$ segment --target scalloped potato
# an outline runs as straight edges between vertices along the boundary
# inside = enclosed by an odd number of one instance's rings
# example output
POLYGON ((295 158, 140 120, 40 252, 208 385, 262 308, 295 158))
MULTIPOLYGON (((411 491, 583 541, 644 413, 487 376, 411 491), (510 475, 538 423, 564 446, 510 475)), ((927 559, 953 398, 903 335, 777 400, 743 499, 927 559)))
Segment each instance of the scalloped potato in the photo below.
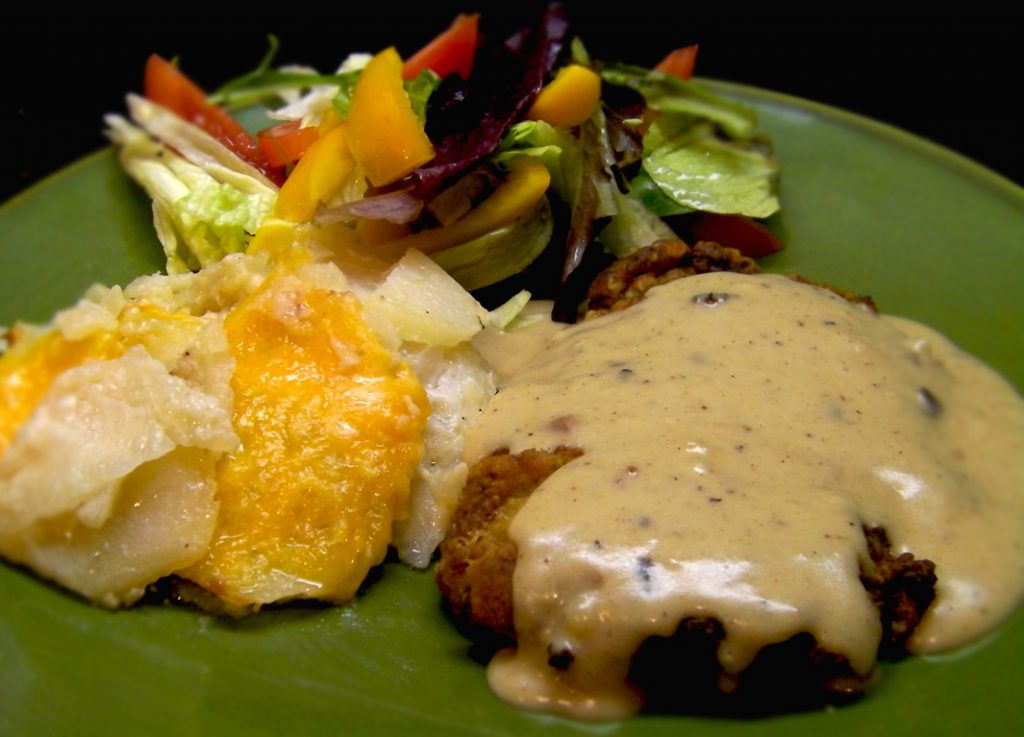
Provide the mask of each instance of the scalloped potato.
POLYGON ((225 611, 242 612, 275 602, 305 597, 340 602, 352 598, 370 568, 382 561, 397 529, 400 555, 413 565, 425 566, 445 529, 466 470, 461 460, 462 418, 478 413, 492 391, 490 372, 467 343, 484 313, 440 268, 411 258, 349 278, 316 244, 291 245, 271 255, 232 255, 196 274, 144 276, 123 289, 94 287, 80 303, 43 328, 15 327, 0 367, 0 554, 98 603, 111 607, 133 603, 155 580, 173 573, 219 596, 225 611), (461 291, 460 308, 432 319, 442 344, 431 344, 432 335, 417 335, 419 342, 402 342, 407 330, 391 321, 391 313, 422 315, 451 288, 461 291), (410 280, 432 287, 402 296, 393 286, 410 280))

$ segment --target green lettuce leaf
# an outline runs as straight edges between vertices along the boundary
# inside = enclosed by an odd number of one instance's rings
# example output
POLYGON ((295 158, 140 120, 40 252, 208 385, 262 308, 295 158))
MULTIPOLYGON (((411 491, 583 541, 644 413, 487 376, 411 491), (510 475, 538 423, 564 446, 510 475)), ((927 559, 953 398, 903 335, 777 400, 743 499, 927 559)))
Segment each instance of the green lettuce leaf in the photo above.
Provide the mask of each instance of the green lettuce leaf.
POLYGON ((466 289, 470 291, 494 284, 520 272, 535 260, 549 243, 553 230, 553 219, 547 196, 541 198, 537 206, 512 223, 473 240, 432 254, 433 260, 461 284, 466 289))
POLYGON ((513 160, 522 156, 529 156, 538 159, 548 170, 551 177, 551 186, 563 201, 570 202, 572 197, 571 182, 578 180, 581 154, 578 142, 567 129, 555 127, 543 121, 529 120, 514 124, 506 134, 492 160, 498 166, 507 169, 513 160))
POLYGON ((338 75, 337 84, 338 88, 332 99, 332 105, 340 117, 347 120, 349 107, 350 107, 355 86, 361 73, 361 69, 354 69, 342 73, 338 75))
POLYGON ((608 251, 620 258, 628 255, 659 240, 676 238, 674 231, 642 203, 633 193, 624 194, 613 188, 618 210, 601 232, 598 238, 608 251))
POLYGON ((153 139, 144 131, 119 116, 107 116, 108 135, 119 148, 119 157, 126 172, 141 185, 153 201, 154 225, 166 255, 168 274, 197 270, 231 253, 243 251, 276 202, 276 190, 256 180, 245 182, 242 173, 233 170, 228 180, 216 178, 210 171, 222 172, 226 167, 221 165, 204 168, 153 139))
POLYGON ((690 116, 694 121, 705 120, 713 122, 731 138, 748 139, 755 135, 757 122, 756 113, 752 108, 714 94, 695 81, 681 79, 670 74, 622 64, 613 64, 602 67, 601 74, 603 79, 609 83, 632 87, 642 94, 650 108, 664 113, 683 114, 690 116))
MULTIPOLYGON (((427 106, 430 97, 440 82, 440 77, 430 70, 423 70, 414 79, 404 81, 403 87, 408 96, 414 112, 421 121, 425 123, 427 106)), ((355 87, 361 72, 361 67, 339 73, 336 77, 337 91, 334 95, 332 102, 333 107, 340 117, 347 119, 355 87)))
POLYGON ((765 218, 779 210, 779 203, 775 193, 778 166, 775 160, 756 147, 720 138, 711 124, 704 122, 692 124, 688 116, 663 115, 653 124, 644 141, 643 169, 654 183, 672 200, 681 205, 699 210, 725 214, 742 214, 750 217, 765 218))
POLYGON ((488 324, 499 329, 506 329, 518 318, 520 314, 530 301, 532 295, 529 291, 521 290, 501 305, 488 312, 488 324))
POLYGON ((414 112, 421 122, 425 123, 426 119, 427 104, 430 97, 441 81, 439 75, 428 69, 424 69, 414 79, 405 81, 403 85, 414 112))
POLYGON ((680 204, 668 196, 651 178, 645 171, 641 170, 639 174, 630 181, 631 193, 639 201, 650 211, 660 217, 685 214, 695 211, 692 207, 680 204))

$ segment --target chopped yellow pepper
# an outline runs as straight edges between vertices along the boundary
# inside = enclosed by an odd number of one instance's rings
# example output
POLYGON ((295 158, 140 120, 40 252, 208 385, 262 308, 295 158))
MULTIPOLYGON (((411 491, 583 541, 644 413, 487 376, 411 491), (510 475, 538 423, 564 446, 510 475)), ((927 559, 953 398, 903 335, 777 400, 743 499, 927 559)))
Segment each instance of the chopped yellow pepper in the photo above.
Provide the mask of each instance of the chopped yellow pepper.
POLYGON ((387 248, 402 252, 412 248, 428 254, 470 241, 510 223, 530 210, 545 193, 550 183, 550 174, 542 163, 526 158, 515 160, 507 180, 487 199, 461 219, 443 227, 422 231, 391 242, 387 248))
POLYGON ((261 225, 255 237, 249 244, 247 252, 253 255, 266 254, 272 263, 290 268, 296 268, 310 261, 310 253, 307 247, 294 247, 298 244, 304 246, 315 241, 314 236, 320 233, 320 229, 309 223, 297 224, 275 217, 268 217, 261 225))
POLYGON ((402 84, 402 61, 394 47, 376 54, 361 72, 354 91, 348 115, 349 144, 353 155, 365 171, 370 183, 378 187, 397 181, 434 157, 434 149, 411 105, 402 84))
POLYGON ((527 114, 527 118, 544 121, 554 126, 567 127, 575 127, 587 120, 599 104, 601 83, 600 78, 594 71, 582 66, 573 64, 560 69, 554 80, 543 88, 527 114))
POLYGON ((325 111, 321 121, 317 127, 317 134, 322 137, 331 130, 339 126, 344 121, 333 108, 325 111))
POLYGON ((355 164, 347 139, 346 125, 339 125, 327 131, 305 152, 279 192, 273 216, 294 223, 307 222, 311 220, 319 203, 328 201, 344 184, 355 164))

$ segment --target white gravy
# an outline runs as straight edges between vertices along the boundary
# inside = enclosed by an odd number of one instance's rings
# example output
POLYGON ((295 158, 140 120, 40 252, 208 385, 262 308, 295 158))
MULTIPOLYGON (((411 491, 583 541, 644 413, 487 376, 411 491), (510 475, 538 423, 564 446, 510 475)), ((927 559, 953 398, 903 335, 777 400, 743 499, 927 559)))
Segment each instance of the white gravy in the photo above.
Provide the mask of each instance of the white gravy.
POLYGON ((1024 402, 1005 380, 927 327, 902 319, 875 315, 831 293, 778 276, 718 273, 688 278, 652 290, 641 304, 570 328, 544 322, 482 341, 481 348, 498 370, 501 388, 467 442, 470 463, 503 447, 515 453, 531 448, 580 447, 585 454, 556 472, 532 495, 509 528, 519 554, 514 574, 514 614, 518 648, 500 653, 489 666, 489 684, 502 699, 526 707, 597 719, 624 717, 640 707, 639 697, 625 684, 631 655, 648 636, 670 636, 684 616, 717 617, 726 630, 717 655, 725 672, 739 673, 763 646, 809 631, 823 649, 845 655, 859 674, 872 670, 881 634, 878 614, 859 580, 860 563, 869 559, 861 526, 884 526, 896 553, 907 551, 936 563, 937 597, 909 646, 921 654, 958 647, 992 629, 1020 604, 1024 579, 1024 402), (560 672, 547 665, 549 649, 573 653, 572 666, 560 672))

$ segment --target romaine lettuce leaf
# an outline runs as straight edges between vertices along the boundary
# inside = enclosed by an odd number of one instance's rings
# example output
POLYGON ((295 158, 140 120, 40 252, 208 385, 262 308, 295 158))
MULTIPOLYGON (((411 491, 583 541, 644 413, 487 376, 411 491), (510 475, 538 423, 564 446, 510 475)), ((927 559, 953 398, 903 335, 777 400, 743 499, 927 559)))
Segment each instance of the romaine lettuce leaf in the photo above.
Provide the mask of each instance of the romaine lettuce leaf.
POLYGON ((276 194, 278 187, 258 170, 243 160, 209 134, 170 111, 140 96, 129 94, 126 99, 132 120, 152 136, 219 181, 227 183, 247 193, 265 193, 276 194))
POLYGON ((623 64, 609 64, 601 68, 602 78, 609 84, 628 87, 640 93, 649 107, 659 113, 643 137, 643 169, 633 182, 636 199, 657 215, 668 216, 696 210, 763 218, 780 209, 774 190, 779 168, 766 147, 756 140, 756 113, 747 106, 715 95, 696 82, 660 72, 623 64))
MULTIPOLYGON (((142 186, 153 201, 154 225, 166 255, 168 273, 180 273, 197 269, 219 260, 228 253, 243 251, 263 221, 270 213, 276 199, 276 188, 264 186, 260 181, 245 182, 241 173, 231 170, 230 181, 219 180, 209 171, 153 139, 142 130, 119 116, 111 115, 106 118, 108 136, 118 145, 121 163, 127 172, 142 186), (246 189, 239 188, 236 183, 246 183, 246 189)), ((220 165, 211 168, 219 172, 228 168, 220 165)))

